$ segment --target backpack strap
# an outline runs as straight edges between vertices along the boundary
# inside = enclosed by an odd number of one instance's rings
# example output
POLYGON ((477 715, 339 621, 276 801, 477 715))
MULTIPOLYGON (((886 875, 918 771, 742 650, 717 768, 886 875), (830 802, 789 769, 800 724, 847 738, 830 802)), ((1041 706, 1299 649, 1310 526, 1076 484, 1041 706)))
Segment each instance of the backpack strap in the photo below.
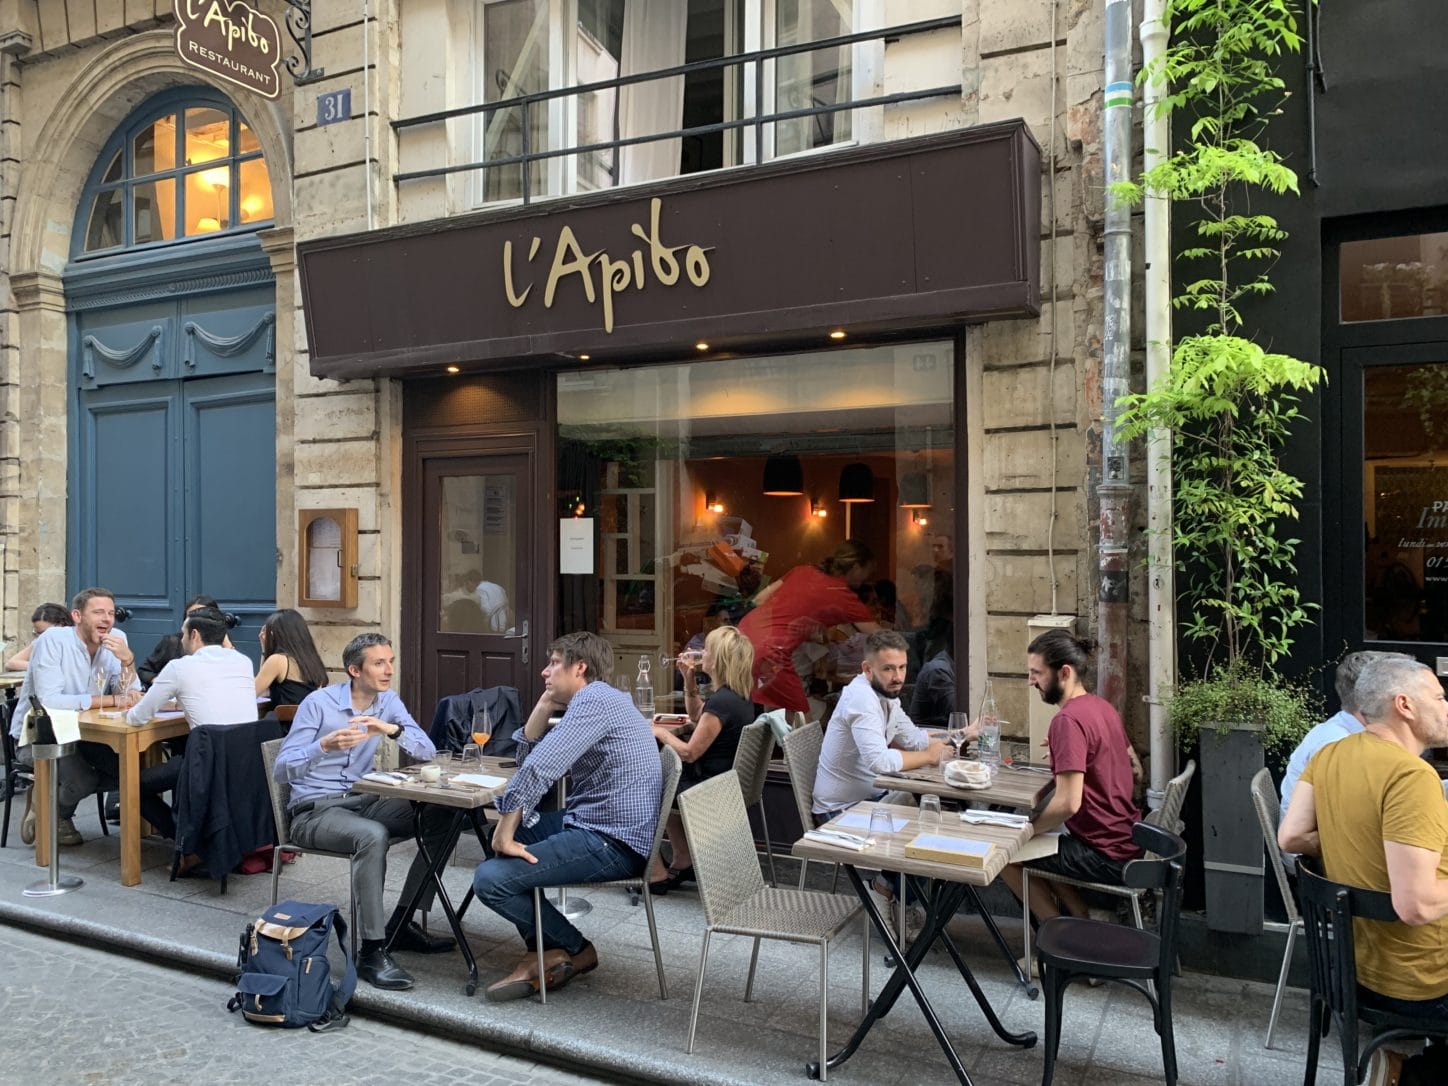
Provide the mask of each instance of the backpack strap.
POLYGON ((345 968, 344 973, 334 994, 333 1003, 335 1012, 340 1015, 344 1012, 355 991, 357 980, 356 964, 352 954, 348 937, 348 925, 338 909, 333 912, 333 924, 341 950, 345 960, 345 968))

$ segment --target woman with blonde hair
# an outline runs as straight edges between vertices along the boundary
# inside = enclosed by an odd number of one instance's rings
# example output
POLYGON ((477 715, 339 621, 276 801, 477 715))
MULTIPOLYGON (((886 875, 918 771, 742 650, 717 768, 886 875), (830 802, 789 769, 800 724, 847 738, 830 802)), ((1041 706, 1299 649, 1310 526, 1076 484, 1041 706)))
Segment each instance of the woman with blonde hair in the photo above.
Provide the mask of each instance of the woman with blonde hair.
MULTIPOLYGON (((679 791, 732 768, 742 729, 756 717, 752 701, 754 653, 752 645, 736 626, 724 625, 710 631, 704 641, 702 668, 714 681, 714 690, 705 702, 697 686, 696 665, 681 657, 676 664, 684 676, 686 709, 694 727, 687 740, 668 729, 655 724, 653 731, 660 743, 674 748, 684 765, 679 791)), ((679 813, 671 812, 666 831, 673 848, 672 868, 659 868, 650 874, 651 893, 665 893, 693 877, 686 838, 679 813)))

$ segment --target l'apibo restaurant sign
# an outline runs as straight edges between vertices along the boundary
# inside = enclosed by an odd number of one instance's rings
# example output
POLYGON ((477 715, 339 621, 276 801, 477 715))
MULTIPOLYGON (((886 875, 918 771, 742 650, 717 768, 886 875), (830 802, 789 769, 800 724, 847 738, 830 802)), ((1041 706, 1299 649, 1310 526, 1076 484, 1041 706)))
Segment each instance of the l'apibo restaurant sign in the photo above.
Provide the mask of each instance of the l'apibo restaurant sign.
POLYGON ((843 327, 862 334, 948 328, 958 322, 1033 315, 1039 311, 1040 153, 1023 122, 1008 122, 660 183, 306 242, 298 248, 313 374, 334 379, 431 373, 456 362, 479 368, 561 363, 586 352, 593 361, 639 361, 693 351, 697 341, 719 350, 818 343, 826 331, 843 327))
POLYGON ((275 20, 243 0, 173 0, 173 9, 177 20, 176 43, 178 53, 183 62, 268 98, 277 98, 280 91, 279 67, 282 49, 280 31, 275 20))

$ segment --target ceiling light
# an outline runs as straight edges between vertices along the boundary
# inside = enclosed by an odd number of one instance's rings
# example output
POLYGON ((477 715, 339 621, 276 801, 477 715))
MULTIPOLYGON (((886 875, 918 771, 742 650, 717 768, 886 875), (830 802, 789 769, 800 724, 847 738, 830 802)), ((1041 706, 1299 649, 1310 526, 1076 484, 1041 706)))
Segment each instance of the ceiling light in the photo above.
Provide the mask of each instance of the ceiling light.
POLYGON ((837 328, 829 333, 829 338, 836 340, 841 340, 846 338, 846 332, 837 328))
POLYGON ((868 464, 861 462, 845 465, 841 472, 839 482, 839 500, 844 503, 862 503, 874 501, 874 475, 868 464))
POLYGON ((586 361, 590 360, 591 356, 586 353, 582 353, 577 356, 580 361, 586 361))
POLYGON ((460 373, 460 367, 456 365, 450 365, 446 367, 446 372, 450 374, 456 374, 460 373))
POLYGON ((701 351, 705 351, 709 350, 709 343, 702 341, 698 341, 695 345, 696 350, 701 351))
POLYGON ((798 456, 788 453, 771 455, 767 460, 764 468, 762 490, 765 495, 774 496, 798 496, 803 494, 803 472, 802 465, 798 456))
POLYGON ((898 507, 908 509, 919 509, 930 508, 932 505, 926 473, 917 471, 906 474, 900 482, 898 507))

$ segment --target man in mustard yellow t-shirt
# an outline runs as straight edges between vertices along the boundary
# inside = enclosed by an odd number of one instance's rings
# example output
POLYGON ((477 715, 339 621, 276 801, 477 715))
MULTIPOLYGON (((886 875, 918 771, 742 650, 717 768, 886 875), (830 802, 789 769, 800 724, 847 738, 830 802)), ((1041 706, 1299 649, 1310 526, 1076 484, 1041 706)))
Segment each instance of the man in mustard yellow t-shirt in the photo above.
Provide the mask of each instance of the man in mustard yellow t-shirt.
POLYGON ((1448 806, 1436 773, 1420 756, 1426 747, 1448 745, 1448 701, 1433 671, 1412 659, 1384 658, 1371 662, 1361 673, 1355 691, 1366 729, 1319 750, 1303 771, 1279 833, 1279 845, 1291 851, 1321 856, 1324 873, 1333 881, 1390 892, 1400 923, 1355 922, 1357 971, 1362 1003, 1403 1014, 1442 1019, 1448 1016, 1448 859, 1448 806))

